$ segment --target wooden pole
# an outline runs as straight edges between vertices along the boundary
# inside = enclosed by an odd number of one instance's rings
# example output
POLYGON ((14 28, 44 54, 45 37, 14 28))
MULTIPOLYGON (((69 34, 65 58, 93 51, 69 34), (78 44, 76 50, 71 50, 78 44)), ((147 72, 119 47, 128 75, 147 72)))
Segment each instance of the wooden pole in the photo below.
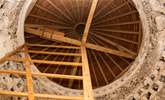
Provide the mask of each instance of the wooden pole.
POLYGON ((29 100, 34 100, 35 99, 34 95, 33 86, 32 78, 31 69, 30 59, 28 53, 28 49, 25 45, 25 59, 26 59, 24 63, 25 65, 26 72, 27 84, 28 92, 28 96, 29 100))
POLYGON ((82 45, 81 48, 82 58, 82 62, 83 76, 83 84, 84 96, 84 100, 94 100, 93 92, 91 80, 90 71, 88 61, 86 49, 84 45, 82 45))

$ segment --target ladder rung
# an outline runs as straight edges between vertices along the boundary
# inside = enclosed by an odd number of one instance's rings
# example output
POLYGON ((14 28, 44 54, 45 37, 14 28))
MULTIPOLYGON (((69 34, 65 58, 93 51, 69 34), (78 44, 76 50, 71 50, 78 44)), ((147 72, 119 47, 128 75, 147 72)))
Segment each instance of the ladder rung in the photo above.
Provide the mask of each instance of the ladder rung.
POLYGON ((0 95, 4 95, 13 96, 20 96, 24 97, 28 96, 28 93, 21 92, 9 91, 4 90, 0 90, 0 95))
POLYGON ((49 45, 35 44, 25 44, 28 46, 38 47, 42 47, 55 48, 59 48, 72 49, 80 49, 80 47, 72 46, 68 46, 54 45, 49 45))
MULTIPOLYGON (((81 68, 82 64, 83 63, 69 62, 55 61, 41 60, 37 60, 31 59, 30 62, 44 64, 48 64, 57 65, 61 65, 72 66, 79 67, 80 66, 81 68)), ((6 58, 6 60, 15 61, 19 62, 23 62, 27 59, 17 58, 6 58)))
MULTIPOLYGON (((57 95, 43 94, 35 93, 34 96, 40 98, 54 99, 65 100, 63 99, 68 100, 83 100, 83 96, 67 96, 57 95)), ((16 96, 27 97, 28 95, 28 93, 22 92, 10 91, 4 90, 0 90, 0 95, 14 96, 16 96)))
MULTIPOLYGON (((52 78, 56 78, 69 79, 79 80, 83 80, 83 77, 81 76, 65 75, 59 74, 52 74, 44 73, 32 72, 31 74, 34 76, 43 76, 52 78)), ((26 73, 21 71, 7 70, 0 70, 0 73, 7 74, 11 74, 22 75, 26 75, 26 73)))
POLYGON ((36 97, 43 98, 53 99, 66 100, 83 100, 83 96, 64 96, 60 95, 62 96, 55 95, 41 94, 35 94, 36 97))
MULTIPOLYGON (((27 51, 30 53, 41 54, 55 55, 59 55, 68 56, 81 56, 81 54, 77 53, 69 53, 55 52, 44 51, 32 50, 27 51)), ((20 50, 18 51, 25 52, 24 50, 20 50)))

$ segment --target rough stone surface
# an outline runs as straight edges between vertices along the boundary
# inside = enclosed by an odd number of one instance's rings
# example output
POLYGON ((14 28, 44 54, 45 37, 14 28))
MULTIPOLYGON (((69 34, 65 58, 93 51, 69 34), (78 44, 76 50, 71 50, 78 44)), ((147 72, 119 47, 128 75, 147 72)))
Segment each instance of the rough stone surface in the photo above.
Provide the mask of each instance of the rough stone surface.
MULTIPOLYGON (((114 82, 104 87, 100 88, 94 90, 96 100, 155 100, 155 98, 158 100, 165 100, 165 26, 164 22, 165 18, 165 0, 133 0, 136 7, 139 11, 143 26, 143 40, 140 52, 134 63, 132 64, 130 69, 120 78, 114 82)), ((6 45, 8 44, 4 43, 8 40, 16 40, 15 36, 16 37, 15 33, 17 24, 17 15, 21 8, 20 4, 17 0, 13 0, 13 2, 8 2, 11 0, 0 0, 0 28, 0 32, 3 33, 2 37, 9 37, 4 39, 0 40, 0 46, 6 45), (12 14, 16 15, 15 17, 9 18, 11 17, 10 13, 5 12, 7 11, 11 11, 11 7, 16 8, 12 14), (3 26, 1 23, 4 23, 3 26)), ((36 77, 34 79, 34 87, 36 92, 42 93, 46 93, 64 95, 82 95, 82 91, 73 90, 62 87, 52 82, 45 77, 42 78, 36 77)), ((24 79, 16 76, 2 75, 0 78, 0 89, 6 89, 10 90, 13 89, 17 91, 26 91, 26 83, 24 79), (9 84, 12 80, 13 84, 9 84)), ((1 68, 17 69, 24 70, 23 64, 17 64, 10 62, 9 64, 5 64, 0 67, 1 68)), ((4 97, 2 100, 13 100, 14 99, 4 97)), ((36 67, 32 64, 32 70, 37 71, 36 67)), ((4 50, 9 49, 5 46, 4 46, 4 50)), ((15 97, 14 100, 19 100, 15 97)), ((0 52, 3 55, 4 52, 0 52)), ((21 99, 26 99, 25 97, 21 99)), ((10 47, 13 48, 13 46, 10 47)), ((1 34, 0 37, 1 39, 1 34)))

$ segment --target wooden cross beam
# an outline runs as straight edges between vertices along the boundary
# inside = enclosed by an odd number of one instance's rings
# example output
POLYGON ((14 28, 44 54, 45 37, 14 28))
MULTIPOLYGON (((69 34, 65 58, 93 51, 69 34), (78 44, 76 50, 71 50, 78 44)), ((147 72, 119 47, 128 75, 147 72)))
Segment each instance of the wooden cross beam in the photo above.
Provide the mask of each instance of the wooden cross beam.
MULTIPOLYGON (((82 42, 81 44, 81 41, 73 39, 66 37, 58 36, 54 34, 52 37, 49 37, 49 34, 48 36, 47 34, 48 37, 46 37, 46 35, 43 35, 42 36, 43 31, 38 29, 28 28, 30 27, 25 27, 25 32, 35 35, 42 37, 40 38, 45 38, 52 41, 60 41, 66 43, 72 44, 74 45, 81 46, 82 42)), ((115 50, 110 48, 108 48, 101 46, 90 43, 86 43, 86 47, 90 49, 93 49, 101 52, 108 53, 119 56, 127 58, 134 59, 135 57, 135 55, 133 55, 126 53, 122 51, 115 50)))
POLYGON ((92 4, 88 18, 86 24, 85 29, 83 34, 82 43, 86 43, 88 37, 89 31, 92 21, 96 8, 98 1, 99 0, 93 0, 92 4))

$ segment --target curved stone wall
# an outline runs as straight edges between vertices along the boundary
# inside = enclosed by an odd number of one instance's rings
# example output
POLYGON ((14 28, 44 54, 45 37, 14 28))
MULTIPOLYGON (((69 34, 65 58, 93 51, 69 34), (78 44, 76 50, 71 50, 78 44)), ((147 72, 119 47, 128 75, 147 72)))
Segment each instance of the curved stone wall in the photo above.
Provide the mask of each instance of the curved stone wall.
MULTIPOLYGON (((94 90, 96 99, 99 100, 141 100, 139 99, 146 100, 152 100, 153 98, 157 98, 158 100, 162 100, 164 99, 165 87, 165 0, 133 0, 140 14, 141 19, 143 23, 143 35, 144 33, 142 45, 138 56, 135 61, 131 66, 130 64, 131 67, 123 76, 114 82, 104 87, 100 88, 94 90)), ((49 81, 47 78, 37 78, 36 76, 34 83, 37 92, 41 92, 43 93, 45 92, 66 95, 81 95, 83 91, 79 91, 65 88, 58 85, 52 82, 46 82, 49 81)), ((0 29, 4 33, 8 32, 10 30, 15 31, 18 29, 17 28, 6 28, 4 31, 1 24, 0 25, 0 29)), ((4 1, 7 1, 13 3, 17 1, 18 4, 18 0, 12 0, 13 2, 9 0, 1 0, 0 3, 1 9, 5 7, 1 5, 4 1)), ((19 1, 20 6, 15 9, 16 12, 19 12, 23 5, 24 4, 19 1)), ((17 26, 17 23, 18 19, 14 21, 12 17, 11 21, 15 27, 17 26)), ((0 21, 5 24, 9 24, 9 21, 6 21, 6 19, 2 17, 3 21, 1 19, 0 21)), ((14 36, 15 32, 12 32, 10 36, 10 37, 14 36)), ((37 71, 37 70, 34 65, 32 70, 37 71)), ((4 13, 7 13, 8 9, 4 9, 4 13)), ((4 41, 3 43, 1 39, 0 45, 4 45, 4 41)), ((1 55, 3 55, 7 52, 0 52, 1 55)), ((18 17, 19 13, 14 17, 18 17)), ((14 40, 16 41, 19 39, 15 38, 14 40)), ((8 49, 4 46, 4 50, 8 49)), ((1 82, 3 81, 3 77, 0 81, 1 82)), ((9 38, 10 41, 13 38, 9 38)), ((6 6, 7 7, 11 5, 6 5, 6 6)), ((24 90, 26 89, 22 89, 22 91, 24 90)), ((0 16, 3 15, 2 13, 0 16)), ((1 38, 1 34, 0 37, 1 38)))

